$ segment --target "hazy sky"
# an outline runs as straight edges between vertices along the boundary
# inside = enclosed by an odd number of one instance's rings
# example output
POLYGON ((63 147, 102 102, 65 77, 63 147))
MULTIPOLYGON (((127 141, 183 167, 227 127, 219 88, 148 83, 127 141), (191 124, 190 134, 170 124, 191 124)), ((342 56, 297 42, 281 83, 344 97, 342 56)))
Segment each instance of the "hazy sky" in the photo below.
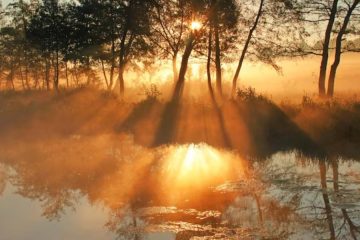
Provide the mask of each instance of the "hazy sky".
MULTIPOLYGON (((282 95, 285 95, 291 92, 292 93, 304 94, 306 92, 317 92, 317 75, 319 70, 320 62, 320 58, 307 58, 303 59, 298 59, 291 61, 286 61, 282 62, 283 70, 282 76, 274 72, 270 67, 262 65, 246 64, 243 69, 239 83, 240 85, 251 86, 263 92, 267 92, 271 94, 276 92, 282 95)), ((355 54, 344 54, 342 60, 339 70, 336 82, 336 90, 340 92, 357 92, 360 88, 360 81, 357 80, 360 73, 360 69, 358 68, 360 61, 359 55, 355 54)), ((2 0, 3 6, 5 6, 14 0, 2 0)), ((330 65, 334 59, 332 55, 329 64, 330 65)), ((228 77, 231 79, 231 73, 228 77)))

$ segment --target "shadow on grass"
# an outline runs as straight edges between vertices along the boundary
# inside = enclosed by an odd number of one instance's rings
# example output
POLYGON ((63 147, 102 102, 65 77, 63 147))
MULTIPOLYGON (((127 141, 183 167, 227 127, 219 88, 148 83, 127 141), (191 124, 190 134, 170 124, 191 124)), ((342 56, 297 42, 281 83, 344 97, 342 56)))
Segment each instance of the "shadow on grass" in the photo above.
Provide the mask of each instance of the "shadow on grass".
POLYGON ((211 95, 211 100, 212 106, 216 114, 218 124, 220 129, 220 133, 222 138, 224 147, 227 148, 231 148, 232 146, 225 124, 224 114, 221 108, 217 102, 214 96, 215 95, 211 95))
POLYGON ((155 134, 154 139, 152 146, 155 147, 162 145, 171 143, 174 141, 174 137, 178 120, 179 120, 180 110, 180 104, 179 100, 176 100, 176 99, 169 102, 165 105, 164 110, 160 118, 159 126, 158 127, 155 134))
POLYGON ((154 106, 154 105, 158 104, 158 100, 154 98, 148 98, 135 105, 134 106, 131 112, 122 123, 115 127, 116 132, 127 131, 131 132, 136 125, 142 120, 147 118, 151 111, 154 106))

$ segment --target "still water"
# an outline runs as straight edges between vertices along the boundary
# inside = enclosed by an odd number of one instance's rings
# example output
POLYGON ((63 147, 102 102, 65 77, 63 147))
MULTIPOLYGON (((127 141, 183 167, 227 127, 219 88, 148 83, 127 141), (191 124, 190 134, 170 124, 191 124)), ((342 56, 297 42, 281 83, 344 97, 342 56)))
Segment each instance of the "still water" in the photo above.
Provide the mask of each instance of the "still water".
POLYGON ((205 144, 170 145, 151 149, 136 145, 130 136, 103 135, 99 136, 73 136, 69 138, 30 142, 16 142, 0 148, 0 240, 25 239, 220 239, 356 239, 360 236, 360 163, 355 159, 344 159, 340 157, 330 157, 326 159, 309 158, 296 151, 280 152, 265 159, 257 159, 240 155, 233 151, 218 149, 205 144))

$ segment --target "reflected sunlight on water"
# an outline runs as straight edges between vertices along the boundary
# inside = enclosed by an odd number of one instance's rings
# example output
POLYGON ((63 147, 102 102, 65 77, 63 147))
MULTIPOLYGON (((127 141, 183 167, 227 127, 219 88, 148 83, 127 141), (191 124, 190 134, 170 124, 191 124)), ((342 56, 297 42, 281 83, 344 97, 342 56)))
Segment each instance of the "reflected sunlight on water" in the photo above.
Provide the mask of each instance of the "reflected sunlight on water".
POLYGON ((162 175, 163 174, 167 182, 171 185, 173 190, 178 191, 183 189, 192 190, 196 190, 199 188, 213 187, 228 180, 238 179, 243 173, 243 160, 234 154, 217 149, 203 143, 199 144, 194 144, 175 146, 171 146, 164 152, 167 152, 164 158, 162 175))
POLYGON ((226 239, 329 239, 330 234, 339 234, 346 240, 353 228, 360 225, 360 185, 360 162, 338 158, 324 160, 309 158, 295 151, 277 153, 265 159, 252 159, 241 156, 234 152, 213 147, 204 143, 196 144, 171 145, 154 148, 146 148, 135 144, 131 136, 82 136, 78 138, 53 139, 45 142, 25 142, 6 148, 0 146, 0 194, 0 233, 0 239, 37 239, 226 239), (50 238, 53 234, 59 238, 50 238))

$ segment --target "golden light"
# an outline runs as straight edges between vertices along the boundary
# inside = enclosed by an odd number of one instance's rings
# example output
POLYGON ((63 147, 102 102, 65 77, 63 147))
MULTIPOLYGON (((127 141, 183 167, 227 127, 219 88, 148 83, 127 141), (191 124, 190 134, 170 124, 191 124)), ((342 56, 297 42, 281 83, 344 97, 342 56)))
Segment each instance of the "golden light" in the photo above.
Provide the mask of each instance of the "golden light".
POLYGON ((243 173, 243 161, 234 154, 216 149, 206 144, 203 143, 199 144, 192 144, 177 146, 172 146, 167 148, 164 158, 162 176, 163 174, 164 183, 166 183, 168 191, 174 192, 173 196, 180 192, 183 195, 187 193, 190 194, 197 191, 210 188, 215 187, 219 184, 239 178, 243 173))
POLYGON ((197 31, 201 29, 202 28, 202 24, 198 21, 192 21, 191 25, 191 29, 195 31, 197 31))
POLYGON ((201 73, 200 68, 201 68, 201 64, 195 63, 194 62, 191 66, 191 73, 193 78, 199 78, 201 73))

